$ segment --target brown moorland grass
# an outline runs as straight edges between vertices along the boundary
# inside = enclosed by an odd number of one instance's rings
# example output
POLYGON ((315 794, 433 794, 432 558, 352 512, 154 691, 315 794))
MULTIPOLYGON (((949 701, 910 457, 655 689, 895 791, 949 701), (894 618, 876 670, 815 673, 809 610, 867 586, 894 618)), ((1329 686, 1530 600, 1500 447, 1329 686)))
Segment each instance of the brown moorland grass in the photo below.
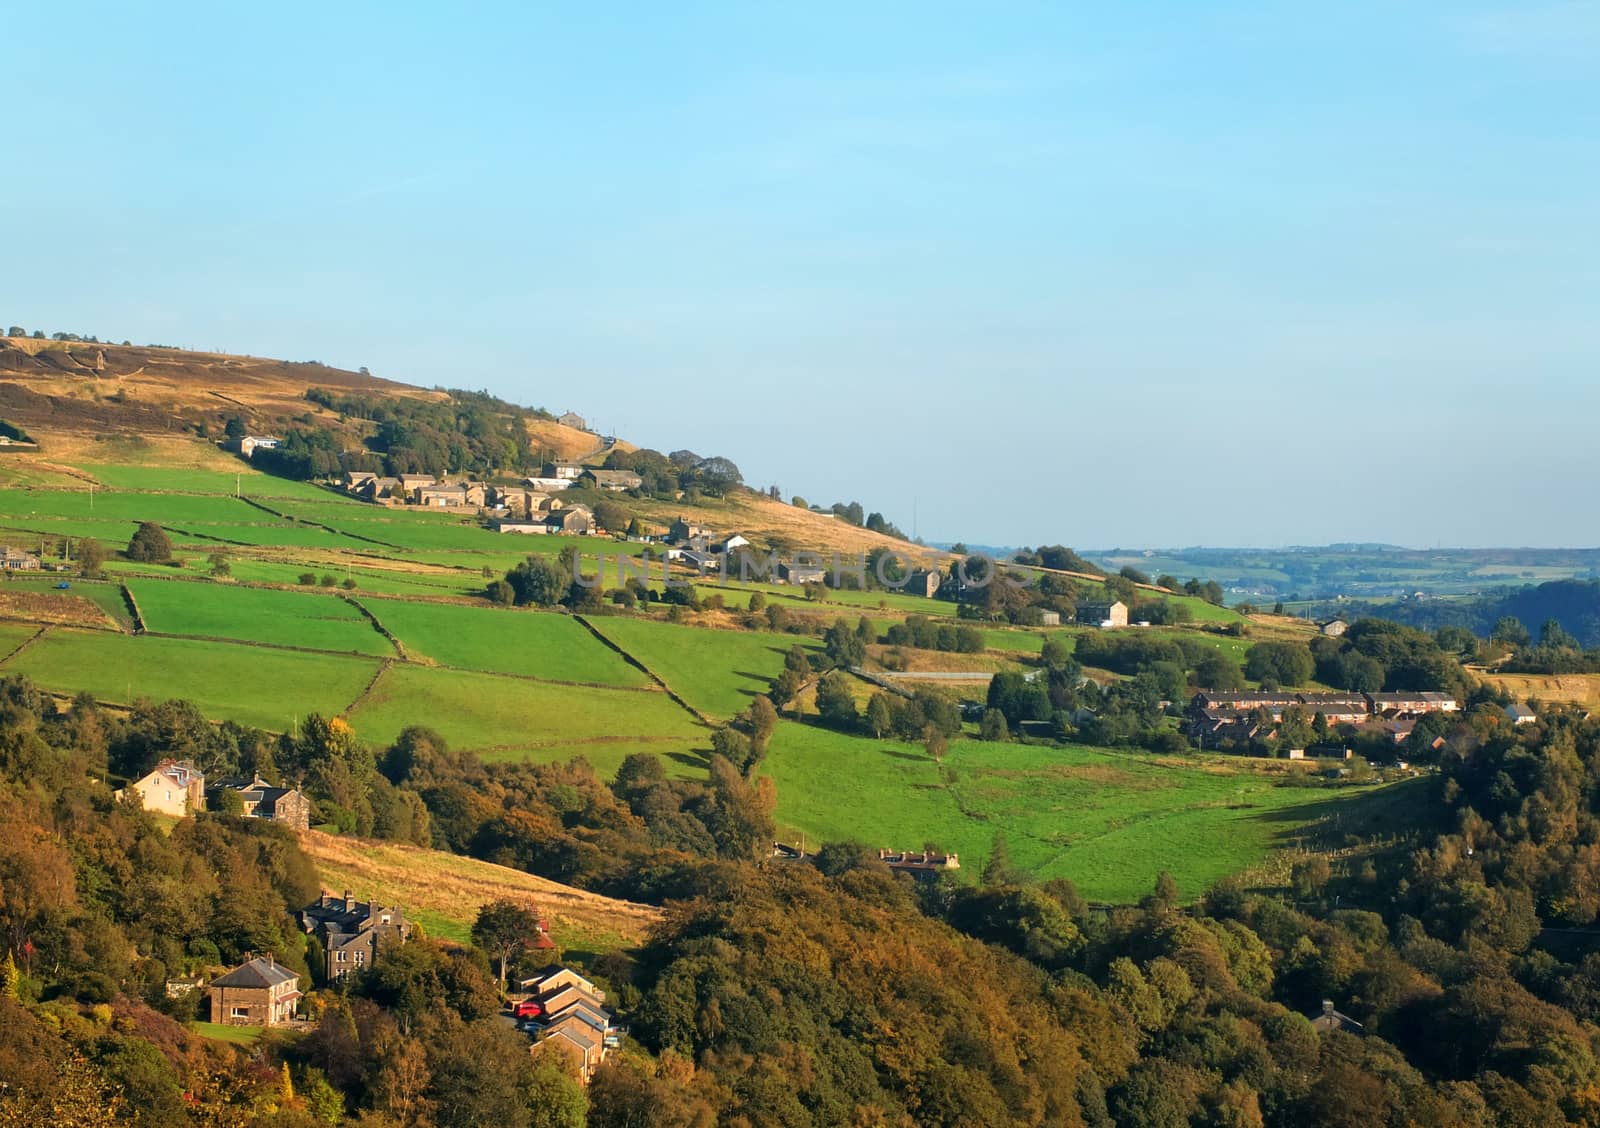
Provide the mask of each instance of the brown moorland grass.
POLYGON ((1555 675, 1509 674, 1494 672, 1482 675, 1485 681, 1507 692, 1520 701, 1531 698, 1550 703, 1574 703, 1589 706, 1600 706, 1600 674, 1569 674, 1555 675))
POLYGON ((534 907, 549 921, 554 939, 563 947, 597 951, 637 945, 663 914, 655 907, 601 896, 517 870, 470 858, 392 842, 372 841, 308 831, 300 835, 302 847, 315 864, 325 889, 335 892, 349 889, 362 899, 371 896, 392 900, 436 937, 465 942, 480 906, 498 899, 508 899, 534 907))
POLYGON ((98 605, 82 596, 28 591, 0 591, 0 618, 19 619, 31 622, 114 630, 122 630, 98 605))

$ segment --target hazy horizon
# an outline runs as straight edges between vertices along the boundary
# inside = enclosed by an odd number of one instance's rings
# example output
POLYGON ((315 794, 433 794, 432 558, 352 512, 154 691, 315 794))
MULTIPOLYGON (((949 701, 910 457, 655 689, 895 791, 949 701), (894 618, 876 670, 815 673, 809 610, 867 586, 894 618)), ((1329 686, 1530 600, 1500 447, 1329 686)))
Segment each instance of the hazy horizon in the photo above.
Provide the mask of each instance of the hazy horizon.
POLYGON ((1600 323, 1592 317, 1600 247, 1600 4, 1355 4, 1334 9, 1255 4, 884 9, 826 6, 530 14, 513 5, 468 11, 135 9, 67 4, 13 13, 7 29, 19 45, 74 33, 70 82, 49 50, 12 53, 14 174, 0 191, 13 267, 0 284, 0 320, 20 325, 360 367, 408 383, 488 389, 511 400, 579 413, 636 443, 732 457, 752 484, 825 504, 853 499, 927 539, 1006 544, 1288 546, 1360 541, 1486 547, 1579 545, 1589 534, 1577 491, 1600 467, 1587 422, 1600 407, 1600 323))

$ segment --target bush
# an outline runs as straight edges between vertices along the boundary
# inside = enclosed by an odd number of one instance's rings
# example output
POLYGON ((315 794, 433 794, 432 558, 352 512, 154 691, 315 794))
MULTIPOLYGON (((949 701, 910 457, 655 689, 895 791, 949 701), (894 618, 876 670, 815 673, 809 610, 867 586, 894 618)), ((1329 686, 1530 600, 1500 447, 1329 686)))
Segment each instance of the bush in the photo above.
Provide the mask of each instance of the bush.
POLYGON ((315 585, 317 579, 314 573, 308 572, 300 574, 297 581, 300 585, 309 586, 315 585))

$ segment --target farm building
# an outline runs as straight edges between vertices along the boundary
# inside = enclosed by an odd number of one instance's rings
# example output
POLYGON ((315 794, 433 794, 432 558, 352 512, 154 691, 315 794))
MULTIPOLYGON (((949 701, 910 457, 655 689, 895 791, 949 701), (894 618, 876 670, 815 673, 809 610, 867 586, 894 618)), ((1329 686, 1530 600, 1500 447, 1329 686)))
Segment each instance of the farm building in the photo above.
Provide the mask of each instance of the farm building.
POLYGON ((40 557, 26 551, 10 546, 0 546, 0 569, 8 571, 38 571, 41 567, 40 557))
POLYGON ((1318 624, 1320 633, 1329 637, 1338 637, 1343 635, 1348 628, 1348 624, 1344 619, 1335 618, 1318 624))
POLYGON ((1119 628, 1128 626, 1128 606, 1120 601, 1115 601, 1108 603, 1086 603, 1078 604, 1076 610, 1076 620, 1080 624, 1097 626, 1103 628, 1119 628))
POLYGON ((614 492, 621 492, 640 488, 643 483, 642 477, 634 472, 623 470, 591 470, 583 471, 580 480, 592 485, 599 489, 614 492))
POLYGON ((1040 613, 1039 625, 1044 626, 1060 626, 1060 612, 1053 610, 1045 610, 1040 613))
POLYGON ((254 449, 264 449, 269 450, 276 449, 280 442, 279 438, 271 436, 262 436, 246 435, 226 440, 223 447, 231 452, 239 454, 248 459, 252 457, 254 449))
POLYGON ((669 543, 678 544, 685 544, 705 536, 707 532, 704 526, 679 516, 668 529, 667 539, 669 543))
POLYGON ((569 535, 588 535, 594 531, 593 517, 588 509, 579 504, 550 513, 546 519, 546 524, 551 532, 569 535))
POLYGON ((401 490, 407 497, 412 496, 417 489, 428 486, 432 486, 436 481, 435 476, 428 474, 399 474, 401 490))
POLYGON ((575 484, 573 479, 548 476, 532 476, 523 479, 524 483, 532 490, 546 494, 554 493, 569 488, 575 484))
POLYGON ((544 476, 576 483, 583 475, 586 469, 581 463, 566 461, 553 461, 545 464, 543 470, 544 476))
POLYGON ((455 508, 464 507, 468 504, 466 487, 459 485, 445 485, 435 484, 417 488, 412 495, 415 504, 426 507, 438 507, 455 508))
POLYGON ((191 761, 168 759, 161 760, 152 771, 114 794, 118 800, 129 794, 137 797, 144 809, 176 817, 182 817, 205 809, 204 776, 191 761))
POLYGON ((209 793, 208 804, 211 809, 221 810, 226 808, 220 800, 222 792, 236 792, 243 801, 243 816, 267 819, 300 830, 308 830, 311 802, 299 789, 275 787, 257 776, 248 781, 238 778, 221 780, 209 793))
POLYGON ((579 414, 568 411, 558 416, 556 420, 559 425, 582 431, 588 431, 586 420, 579 414))
POLYGON ((1508 719, 1515 725, 1520 725, 1534 723, 1537 719, 1536 712, 1523 705, 1514 703, 1505 707, 1505 713, 1508 719))
POLYGON ((270 955, 252 959, 213 981, 210 986, 212 1021, 223 1025, 273 1027, 293 1019, 301 994, 298 988, 298 975, 275 961, 270 955))
POLYGON ((933 570, 922 570, 912 572, 907 578, 906 584, 903 590, 910 594, 930 599, 936 595, 942 585, 943 577, 940 572, 933 570))
POLYGON ((549 533, 551 529, 545 521, 541 520, 501 520, 493 522, 492 526, 497 533, 508 534, 541 535, 549 533))
POLYGON ((809 564, 780 562, 777 568, 777 578, 782 582, 798 585, 824 582, 826 571, 822 566, 809 564))
POLYGON ((354 971, 375 965, 382 946, 389 943, 403 943, 410 939, 413 928, 399 908, 369 902, 358 902, 347 889, 340 898, 324 894, 315 904, 300 911, 299 918, 306 934, 314 936, 321 942, 326 961, 326 979, 331 983, 354 971))
POLYGON ((907 873, 915 877, 932 877, 943 871, 960 869, 958 855, 924 851, 914 852, 879 849, 879 859, 893 871, 907 873))

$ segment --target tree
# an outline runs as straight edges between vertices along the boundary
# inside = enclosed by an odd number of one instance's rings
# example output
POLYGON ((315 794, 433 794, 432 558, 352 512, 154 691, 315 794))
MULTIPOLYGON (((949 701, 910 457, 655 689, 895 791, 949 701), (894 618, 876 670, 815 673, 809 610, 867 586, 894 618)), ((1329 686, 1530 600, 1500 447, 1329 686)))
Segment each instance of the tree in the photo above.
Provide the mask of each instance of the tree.
POLYGON ((886 694, 879 692, 872 695, 868 702, 865 717, 866 726, 876 739, 881 739, 893 728, 893 716, 890 702, 886 694))
POLYGON ((1253 680, 1262 681, 1271 680, 1279 685, 1300 686, 1310 681, 1315 671, 1315 662, 1308 647, 1299 642, 1260 642, 1251 647, 1246 656, 1245 674, 1253 680))
POLYGON ((150 522, 142 522, 131 539, 127 551, 128 558, 133 561, 149 563, 165 563, 172 559, 172 548, 170 540, 160 525, 150 522))
POLYGON ((1525 626, 1515 616, 1502 616, 1495 624, 1490 635, 1490 640, 1516 648, 1527 647, 1531 642, 1531 637, 1525 626))
POLYGON ((816 689, 816 703, 819 715, 827 723, 835 727, 844 728, 852 727, 857 719, 857 707, 848 676, 833 670, 822 678, 816 689))
POLYGON ((1194 684, 1203 688, 1228 691, 1241 689, 1245 683, 1243 673, 1237 664, 1219 653, 1213 653, 1202 657, 1194 666, 1194 684))
POLYGON ((107 556, 104 546, 98 541, 92 538, 83 538, 78 545, 78 565, 80 574, 85 577, 94 578, 100 575, 107 556))
POLYGON ((531 555, 506 574, 506 579, 514 592, 514 602, 519 605, 553 606, 567 595, 572 581, 572 575, 558 558, 531 555))
POLYGON ((241 417, 236 415, 228 418, 225 424, 224 433, 227 438, 239 438, 247 434, 247 426, 245 420, 241 417))
POLYGON ((338 582, 336 577, 330 573, 324 573, 319 580, 320 587, 331 588, 336 587, 338 582))
POLYGON ((298 575, 297 583, 303 586, 314 586, 318 577, 312 572, 304 572, 298 575))
POLYGON ((984 711, 980 728, 981 739, 993 742, 1001 742, 1009 740, 1010 734, 1004 714, 999 709, 989 708, 984 711))
POLYGON ((586 1128, 589 1101, 582 1086, 554 1063, 541 1056, 534 1064, 522 1087, 531 1115, 530 1128, 586 1128))
POLYGON ((497 958, 499 966, 499 979, 501 991, 505 990, 508 962, 523 949, 532 945, 538 938, 538 918, 531 910, 515 902, 503 899, 484 905, 480 910, 470 932, 474 943, 497 958))
POLYGON ((742 483, 742 476, 737 465, 727 458, 716 456, 700 461, 693 469, 694 480, 704 492, 717 496, 722 496, 742 483))
POLYGON ((221 578, 231 576, 231 565, 225 554, 218 552, 209 555, 208 560, 212 576, 221 578))
POLYGON ((941 764, 948 751, 948 739, 939 727, 930 723, 925 726, 923 735, 925 751, 936 764, 941 764))

